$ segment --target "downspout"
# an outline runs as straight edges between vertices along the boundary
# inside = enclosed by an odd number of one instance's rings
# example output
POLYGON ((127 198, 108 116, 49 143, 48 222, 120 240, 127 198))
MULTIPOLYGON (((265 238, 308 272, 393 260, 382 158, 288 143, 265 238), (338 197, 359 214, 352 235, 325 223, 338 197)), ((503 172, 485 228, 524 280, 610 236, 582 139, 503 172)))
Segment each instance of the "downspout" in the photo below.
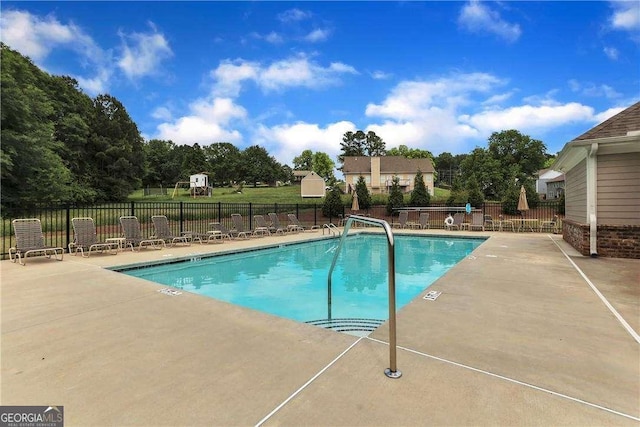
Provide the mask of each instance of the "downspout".
POLYGON ((590 254, 593 258, 598 256, 597 251, 597 159, 598 143, 592 143, 587 158, 587 211, 590 230, 590 254))

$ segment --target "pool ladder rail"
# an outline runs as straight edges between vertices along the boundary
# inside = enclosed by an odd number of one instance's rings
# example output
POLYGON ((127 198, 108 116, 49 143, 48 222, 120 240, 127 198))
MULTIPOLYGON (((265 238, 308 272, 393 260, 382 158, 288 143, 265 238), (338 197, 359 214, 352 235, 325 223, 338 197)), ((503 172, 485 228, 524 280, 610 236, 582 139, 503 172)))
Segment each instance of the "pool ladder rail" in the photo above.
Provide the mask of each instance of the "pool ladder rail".
POLYGON ((395 379, 399 378, 403 375, 397 368, 397 360, 396 355, 397 351, 396 324, 395 255, 394 236, 391 227, 387 221, 373 218, 356 215, 351 215, 346 221, 343 232, 333 258, 328 274, 327 293, 328 310, 327 321, 332 319, 331 311, 332 293, 332 274, 345 239, 353 222, 379 226, 384 229, 388 243, 388 301, 389 317, 388 321, 389 329, 389 351, 390 367, 384 370, 386 377, 395 379))
POLYGON ((329 224, 324 224, 322 228, 322 232, 323 236, 325 233, 325 229, 330 233, 339 237, 341 236, 341 233, 337 226, 336 226, 332 223, 327 223, 329 224))

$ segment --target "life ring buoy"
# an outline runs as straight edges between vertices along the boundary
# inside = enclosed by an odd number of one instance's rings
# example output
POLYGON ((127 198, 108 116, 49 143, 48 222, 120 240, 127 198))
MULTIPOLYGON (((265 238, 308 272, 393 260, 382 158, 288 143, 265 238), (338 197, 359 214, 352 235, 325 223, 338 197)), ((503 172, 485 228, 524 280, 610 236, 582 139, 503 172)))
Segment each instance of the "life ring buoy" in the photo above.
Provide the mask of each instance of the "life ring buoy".
POLYGON ((454 220, 452 216, 448 216, 444 221, 445 225, 450 226, 454 223, 454 220))

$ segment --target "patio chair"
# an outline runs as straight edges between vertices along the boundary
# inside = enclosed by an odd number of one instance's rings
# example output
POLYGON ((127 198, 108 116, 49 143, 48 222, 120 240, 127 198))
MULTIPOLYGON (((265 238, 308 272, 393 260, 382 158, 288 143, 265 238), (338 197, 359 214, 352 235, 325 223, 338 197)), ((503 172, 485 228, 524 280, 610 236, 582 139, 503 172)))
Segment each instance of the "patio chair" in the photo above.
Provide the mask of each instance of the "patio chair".
POLYGON ((391 227, 394 228, 401 228, 403 229, 407 227, 408 213, 408 211, 404 210, 403 210, 399 212, 398 217, 398 222, 392 222, 391 227))
POLYGON ((96 227, 93 219, 89 217, 77 217, 72 219, 72 225, 74 232, 74 240, 68 244, 68 249, 69 253, 74 253, 75 256, 79 251, 83 257, 89 257, 92 251, 98 251, 102 253, 109 251, 113 255, 117 254, 119 246, 119 242, 102 242, 98 241, 96 227), (85 254, 85 249, 88 252, 85 254))
POLYGON ((281 226, 277 213, 268 213, 271 223, 271 230, 277 234, 279 233, 283 234, 288 230, 281 226))
POLYGON ((493 219, 492 216, 487 214, 488 215, 484 215, 484 227, 487 228, 491 227, 491 231, 495 231, 495 228, 496 224, 493 219))
POLYGON ((146 238, 142 237, 141 229, 139 221, 136 216, 120 216, 120 223, 125 239, 125 246, 130 246, 133 252, 137 246, 138 250, 150 246, 154 249, 161 249, 167 245, 164 240, 160 238, 146 238))
POLYGON ((505 229, 510 227, 512 232, 516 232, 514 220, 504 219, 502 215, 499 216, 500 220, 500 231, 504 231, 505 229))
POLYGON ((59 261, 63 260, 64 249, 61 247, 53 247, 45 245, 45 240, 40 220, 36 218, 30 218, 28 219, 16 219, 12 221, 14 232, 16 239, 16 246, 9 249, 9 257, 11 261, 15 263, 16 259, 20 265, 26 265, 26 258, 30 255, 43 255, 50 259, 52 255, 59 261), (58 258, 58 251, 60 254, 60 258, 58 258))
POLYGON ((472 222, 468 225, 469 229, 469 230, 473 230, 475 228, 479 228, 483 231, 485 230, 484 221, 484 215, 480 212, 474 212, 472 215, 472 222))
POLYGON ((303 226, 302 225, 298 219, 295 214, 289 213, 291 214, 287 214, 289 223, 287 227, 289 231, 298 232, 302 231, 302 232, 306 231, 305 227, 303 226))
POLYGON ((243 238, 243 237, 247 239, 252 235, 251 231, 245 230, 243 220, 241 215, 239 214, 232 214, 231 216, 234 227, 234 229, 236 233, 238 238, 243 238))
POLYGON ((171 246, 181 243, 186 245, 190 245, 190 237, 193 238, 193 233, 185 235, 177 236, 173 235, 170 229, 168 220, 165 215, 155 215, 151 217, 155 232, 153 238, 161 239, 165 241, 165 243, 170 243, 171 246))
POLYGON ((557 233, 558 227, 558 215, 555 215, 553 219, 554 220, 544 220, 540 222, 539 226, 539 230, 540 232, 547 231, 551 231, 555 233, 557 233))
POLYGON ((265 219, 263 215, 254 215, 254 229, 253 234, 257 236, 258 235, 271 235, 270 228, 265 219))

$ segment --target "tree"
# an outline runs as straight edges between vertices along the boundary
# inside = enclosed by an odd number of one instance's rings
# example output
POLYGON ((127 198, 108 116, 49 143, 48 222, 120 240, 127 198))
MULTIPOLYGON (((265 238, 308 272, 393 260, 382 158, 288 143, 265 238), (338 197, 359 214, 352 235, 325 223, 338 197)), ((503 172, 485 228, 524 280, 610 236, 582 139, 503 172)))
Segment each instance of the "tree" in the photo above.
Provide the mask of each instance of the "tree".
POLYGON ((468 193, 468 203, 472 206, 476 208, 483 206, 484 202, 484 196, 480 189, 480 187, 476 181, 471 181, 467 187, 468 193))
POLYGON ((283 176, 282 166, 262 147, 256 145, 246 148, 242 153, 242 168, 243 172, 242 176, 245 181, 253 183, 253 186, 256 187, 258 182, 264 182, 272 184, 283 176))
POLYGON ((173 184, 177 181, 176 176, 176 167, 171 163, 172 152, 176 145, 171 141, 153 139, 144 143, 143 148, 145 156, 145 173, 142 181, 144 186, 150 186, 161 185, 168 186, 173 184))
MULTIPOLYGON (((462 187, 469 189, 472 184, 477 185, 482 192, 483 196, 494 200, 499 199, 504 192, 507 184, 504 178, 504 172, 501 168, 501 164, 494 158, 490 154, 487 150, 477 147, 460 162, 460 179, 462 187)), ((509 175, 513 175, 510 171, 509 175)))
POLYGON ((63 144, 56 140, 54 134, 55 127, 52 119, 55 115, 55 105, 42 88, 51 78, 41 71, 29 60, 1 43, 1 56, 0 137, 2 141, 0 148, 2 191, 2 206, 4 212, 20 208, 26 208, 36 203, 68 201, 72 195, 69 186, 72 181, 72 174, 59 155, 64 149, 63 144))
POLYGON ((436 184, 440 186, 445 185, 451 186, 454 182, 454 178, 458 175, 460 164, 467 156, 467 154, 455 155, 455 156, 448 152, 444 152, 434 158, 434 164, 436 184))
POLYGON ((388 215, 393 215, 396 209, 398 209, 404 206, 404 199, 402 191, 400 185, 398 176, 394 176, 392 180, 392 184, 390 190, 388 201, 386 209, 388 215))
POLYGON ((241 151, 231 143, 225 142, 217 142, 204 147, 203 149, 208 166, 208 170, 212 172, 212 180, 221 185, 230 185, 234 182, 240 180, 241 172, 241 151))
POLYGON ((313 171, 313 153, 311 149, 306 149, 298 156, 294 157, 293 162, 293 170, 300 170, 313 171))
POLYGON ((386 156, 386 145, 382 138, 378 136, 372 131, 368 131, 365 138, 365 143, 366 151, 367 155, 372 157, 379 156, 386 156))
POLYGON ((322 212, 325 217, 340 217, 344 212, 344 206, 342 202, 340 189, 337 186, 333 186, 328 194, 325 198, 322 208, 322 212))
POLYGON ((355 186, 355 191, 357 195, 358 199, 359 207, 364 210, 367 210, 371 208, 372 202, 371 196, 366 184, 365 178, 363 176, 359 176, 355 186))
POLYGON ((515 130, 505 130, 507 131, 495 132, 489 137, 488 144, 488 151, 491 157, 499 163, 499 168, 502 172, 502 177, 505 179, 513 172, 516 178, 522 182, 532 177, 544 166, 546 159, 546 146, 542 141, 534 139, 515 130))
POLYGON ((92 165, 96 172, 92 179, 92 186, 96 190, 99 201, 114 201, 125 200, 130 193, 141 186, 141 180, 144 170, 143 140, 136 125, 131 119, 123 105, 115 98, 109 95, 99 95, 93 101, 93 115, 91 125, 91 133, 88 143, 94 154, 92 165))
POLYGON ((344 134, 340 147, 342 152, 338 157, 338 161, 342 164, 344 163, 344 158, 354 156, 365 156, 365 148, 366 138, 365 133, 361 131, 353 132, 349 131, 344 134))
POLYGON ((335 163, 331 159, 329 155, 323 152, 315 152, 312 157, 312 170, 320 176, 326 181, 331 181, 334 177, 334 173, 335 163))
POLYGON ((421 171, 418 170, 414 179, 414 188, 411 193, 409 204, 409 206, 421 206, 425 207, 430 205, 430 195, 424 182, 424 178, 421 171))
POLYGON ((430 151, 426 150, 409 148, 408 146, 404 145, 400 145, 397 147, 395 147, 389 150, 387 150, 386 155, 391 156, 400 156, 411 159, 426 158, 430 158, 434 162, 434 156, 430 151))

